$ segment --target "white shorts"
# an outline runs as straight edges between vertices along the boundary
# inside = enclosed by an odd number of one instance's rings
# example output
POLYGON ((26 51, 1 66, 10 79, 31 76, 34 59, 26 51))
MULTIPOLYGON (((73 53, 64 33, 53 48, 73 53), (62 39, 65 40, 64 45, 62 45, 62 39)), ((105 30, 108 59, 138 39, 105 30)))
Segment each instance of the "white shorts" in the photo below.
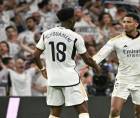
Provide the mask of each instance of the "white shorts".
POLYGON ((81 83, 79 84, 74 86, 66 87, 54 87, 48 86, 47 95, 47 104, 51 106, 60 106, 64 104, 66 105, 64 106, 70 106, 77 105, 83 103, 83 102, 88 100, 88 98, 85 90, 82 84, 81 83))
POLYGON ((122 98, 126 100, 130 94, 131 98, 132 96, 132 102, 137 105, 140 105, 140 84, 139 86, 131 84, 127 84, 121 83, 116 82, 114 86, 114 91, 113 89, 112 97, 118 97, 122 98))

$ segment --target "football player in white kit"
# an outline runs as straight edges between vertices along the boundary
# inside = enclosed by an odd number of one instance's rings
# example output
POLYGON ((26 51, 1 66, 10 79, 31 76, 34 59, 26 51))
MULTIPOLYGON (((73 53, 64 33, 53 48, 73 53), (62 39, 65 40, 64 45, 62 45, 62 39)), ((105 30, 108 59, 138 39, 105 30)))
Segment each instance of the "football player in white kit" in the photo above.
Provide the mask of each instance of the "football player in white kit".
POLYGON ((114 87, 114 89, 112 95, 111 106, 111 110, 109 118, 120 118, 120 113, 129 95, 131 95, 133 103, 135 104, 136 112, 135 116, 136 118, 140 118, 140 34, 138 30, 139 22, 139 18, 137 15, 128 13, 123 19, 122 23, 124 30, 124 32, 114 38, 110 39, 100 50, 97 54, 93 56, 93 59, 97 62, 95 63, 99 63, 104 59, 113 51, 115 51, 117 55, 119 62, 118 72, 116 76, 116 81, 114 87))
POLYGON ((75 69, 76 65, 74 59, 76 52, 79 53, 85 62, 87 64, 90 66, 95 68, 96 72, 100 72, 100 68, 98 66, 88 54, 85 47, 84 41, 82 37, 76 33, 72 31, 75 22, 74 17, 74 9, 70 8, 64 8, 66 9, 61 9, 57 14, 58 17, 61 22, 63 27, 56 27, 44 32, 41 37, 36 47, 37 47, 35 51, 35 59, 38 66, 41 69, 44 76, 48 76, 48 83, 47 100, 47 104, 51 106, 51 110, 49 118, 60 118, 61 112, 61 107, 64 103, 67 106, 74 106, 79 115, 79 118, 89 118, 89 115, 87 105, 85 101, 87 100, 87 96, 85 91, 80 81, 79 75, 78 74, 75 69), (47 74, 46 72, 40 61, 40 54, 44 51, 46 54, 47 74))

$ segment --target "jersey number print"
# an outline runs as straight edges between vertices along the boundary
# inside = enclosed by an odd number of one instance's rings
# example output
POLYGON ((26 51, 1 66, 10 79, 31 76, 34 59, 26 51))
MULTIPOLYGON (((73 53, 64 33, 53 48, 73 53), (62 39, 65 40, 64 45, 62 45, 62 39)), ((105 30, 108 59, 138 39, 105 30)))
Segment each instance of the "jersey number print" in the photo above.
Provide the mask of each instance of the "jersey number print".
POLYGON ((65 50, 66 52, 66 44, 62 42, 59 42, 55 45, 53 41, 50 41, 49 43, 51 47, 52 55, 52 60, 55 61, 56 61, 56 59, 60 62, 61 62, 65 61, 66 57, 65 50))

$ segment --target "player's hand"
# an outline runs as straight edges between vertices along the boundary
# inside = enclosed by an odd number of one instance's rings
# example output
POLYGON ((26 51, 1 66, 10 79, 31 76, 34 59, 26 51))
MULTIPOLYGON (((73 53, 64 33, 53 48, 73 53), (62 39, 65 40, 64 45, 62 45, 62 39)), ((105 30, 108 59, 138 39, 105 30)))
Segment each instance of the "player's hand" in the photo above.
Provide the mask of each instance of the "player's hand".
POLYGON ((98 65, 95 69, 96 75, 100 76, 102 72, 102 70, 100 66, 98 65))
POLYGON ((47 79, 48 77, 47 78, 47 73, 46 69, 42 69, 44 70, 41 70, 41 72, 43 76, 43 77, 47 79))

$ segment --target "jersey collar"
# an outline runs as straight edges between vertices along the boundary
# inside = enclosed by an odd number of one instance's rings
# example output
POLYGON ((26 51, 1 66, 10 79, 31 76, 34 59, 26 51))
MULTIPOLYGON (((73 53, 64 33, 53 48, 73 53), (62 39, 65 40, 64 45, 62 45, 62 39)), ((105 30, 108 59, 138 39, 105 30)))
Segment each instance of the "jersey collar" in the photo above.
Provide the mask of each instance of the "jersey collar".
POLYGON ((130 39, 135 39, 140 36, 140 32, 138 30, 138 33, 135 37, 131 36, 130 35, 125 33, 127 37, 132 38, 130 39))

